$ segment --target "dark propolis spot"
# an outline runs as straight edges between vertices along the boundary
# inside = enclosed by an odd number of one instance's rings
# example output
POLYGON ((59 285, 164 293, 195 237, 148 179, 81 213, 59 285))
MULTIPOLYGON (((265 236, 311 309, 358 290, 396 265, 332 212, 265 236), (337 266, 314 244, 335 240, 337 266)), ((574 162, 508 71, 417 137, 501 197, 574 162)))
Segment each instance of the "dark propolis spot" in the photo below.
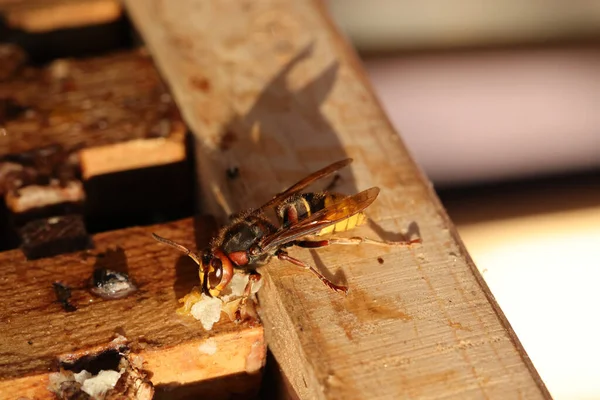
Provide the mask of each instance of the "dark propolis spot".
POLYGON ((81 250, 89 248, 92 244, 91 237, 88 236, 81 215, 66 215, 37 220, 29 222, 19 229, 18 233, 21 239, 21 247, 28 260, 37 259, 81 250))
POLYGON ((57 300, 57 302, 61 304, 64 310, 68 312, 72 312, 78 309, 70 303, 69 300, 71 296, 71 289, 67 286, 59 282, 54 282, 53 285, 54 290, 57 300))
POLYGON ((206 92, 210 90, 210 83, 207 78, 201 77, 192 77, 190 81, 191 85, 195 88, 201 91, 206 92))
POLYGON ((228 179, 233 180, 239 177, 240 172, 238 167, 236 166, 232 167, 229 167, 226 171, 226 175, 228 179))
POLYGON ((229 150, 237 140, 237 138, 236 134, 232 131, 227 131, 220 137, 219 144, 219 148, 224 151, 229 150))

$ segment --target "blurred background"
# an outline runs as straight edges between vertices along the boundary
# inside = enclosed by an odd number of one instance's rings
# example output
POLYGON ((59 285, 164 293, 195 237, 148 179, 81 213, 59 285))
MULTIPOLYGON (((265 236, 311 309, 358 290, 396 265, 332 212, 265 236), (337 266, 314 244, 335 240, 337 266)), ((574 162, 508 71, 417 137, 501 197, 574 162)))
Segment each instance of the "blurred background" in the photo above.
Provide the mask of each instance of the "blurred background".
POLYGON ((555 399, 600 399, 600 343, 600 329, 596 317, 600 299, 597 283, 600 279, 600 45, 600 1, 571 1, 507 0, 502 2, 463 0, 449 2, 438 0, 419 2, 395 0, 327 0, 327 5, 335 22, 358 51, 378 95, 391 120, 415 158, 431 180, 475 262, 539 372, 555 399))

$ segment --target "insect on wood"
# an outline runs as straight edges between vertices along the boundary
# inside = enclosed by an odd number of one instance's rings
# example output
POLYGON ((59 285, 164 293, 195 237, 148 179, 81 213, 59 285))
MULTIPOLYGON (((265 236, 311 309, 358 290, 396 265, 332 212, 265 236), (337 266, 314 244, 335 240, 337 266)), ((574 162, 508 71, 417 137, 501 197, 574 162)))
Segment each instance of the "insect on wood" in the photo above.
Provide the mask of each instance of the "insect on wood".
POLYGON ((197 255, 185 247, 172 241, 153 234, 155 239, 180 251, 192 258, 199 266, 199 274, 202 292, 211 297, 217 297, 232 279, 235 269, 243 269, 251 275, 243 296, 242 305, 250 294, 252 284, 260 280, 260 274, 256 271, 257 267, 267 264, 274 257, 311 270, 326 286, 336 291, 347 293, 348 287, 333 283, 310 265, 289 255, 286 249, 292 246, 307 248, 317 248, 333 245, 357 245, 362 243, 386 246, 404 246, 420 243, 421 239, 408 240, 395 242, 358 237, 344 238, 337 237, 319 238, 323 235, 348 231, 363 223, 366 219, 363 211, 374 202, 380 191, 378 187, 373 187, 353 195, 346 195, 327 191, 300 193, 313 182, 328 176, 351 163, 353 159, 344 159, 311 174, 277 195, 258 209, 250 209, 234 216, 231 222, 222 228, 212 241, 209 247, 197 255), (269 208, 274 210, 278 220, 277 226, 268 219, 265 213, 269 208))

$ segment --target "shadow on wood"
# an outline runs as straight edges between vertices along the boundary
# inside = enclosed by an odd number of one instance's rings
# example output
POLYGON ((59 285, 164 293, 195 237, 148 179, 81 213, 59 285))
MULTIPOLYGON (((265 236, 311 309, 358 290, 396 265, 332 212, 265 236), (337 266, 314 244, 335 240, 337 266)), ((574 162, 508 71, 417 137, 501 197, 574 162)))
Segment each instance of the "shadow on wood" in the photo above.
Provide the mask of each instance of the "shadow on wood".
POLYGON ((185 400, 198 398, 216 400, 253 400, 257 398, 263 374, 261 372, 253 374, 241 373, 228 375, 203 381, 198 383, 183 385, 177 385, 161 384, 156 387, 155 400, 185 400))
MULTIPOLYGON (((231 208, 236 207, 235 212, 245 208, 260 206, 275 194, 302 178, 307 174, 325 166, 322 160, 336 161, 349 157, 339 140, 334 128, 321 110, 337 78, 339 64, 333 62, 301 87, 293 88, 290 84, 290 74, 304 62, 310 59, 314 45, 309 44, 288 61, 270 80, 245 114, 233 118, 223 126, 218 143, 219 152, 202 155, 199 165, 205 165, 207 169, 212 169, 216 165, 229 165, 220 178, 231 197, 228 202, 231 208), (291 144, 299 141, 310 149, 299 155, 291 144), (227 171, 234 168, 237 172, 236 179, 222 179, 227 175, 227 171), (239 203, 241 198, 247 199, 249 194, 253 198, 252 204, 239 203), (318 136, 306 134, 315 131, 319 132, 318 136), (282 185, 273 190, 275 182, 282 185), (207 158, 213 161, 203 162, 207 158), (260 153, 260 159, 255 158, 260 153)), ((357 189, 349 168, 339 172, 343 177, 342 184, 337 187, 348 193, 355 193, 357 189)), ((314 184, 312 190, 323 190, 331 180, 325 180, 314 184)))

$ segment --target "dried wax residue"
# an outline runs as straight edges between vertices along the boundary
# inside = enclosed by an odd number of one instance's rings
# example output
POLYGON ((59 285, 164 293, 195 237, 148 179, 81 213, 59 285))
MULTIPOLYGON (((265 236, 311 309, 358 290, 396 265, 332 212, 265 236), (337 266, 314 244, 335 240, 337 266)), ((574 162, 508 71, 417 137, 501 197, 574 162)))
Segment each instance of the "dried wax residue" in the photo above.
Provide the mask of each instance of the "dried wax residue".
POLYGON ((217 347, 217 343, 215 339, 213 338, 209 338, 209 339, 205 341, 200 345, 199 344, 198 350, 202 353, 208 355, 212 355, 216 353, 218 348, 217 347))
POLYGON ((94 376, 85 369, 78 373, 73 373, 70 371, 64 371, 50 374, 49 379, 49 389, 56 394, 61 394, 65 392, 69 392, 80 391, 85 393, 93 399, 104 399, 107 393, 113 389, 116 385, 124 371, 105 370, 101 370, 98 374, 94 376))
POLYGON ((130 354, 122 354, 117 370, 101 370, 95 375, 84 369, 77 373, 61 368, 61 372, 50 373, 48 390, 52 392, 59 398, 87 398, 96 400, 115 399, 150 400, 154 397, 154 388, 146 373, 142 369, 143 360, 138 356, 130 354))
POLYGON ((193 317, 201 322, 205 330, 211 330, 213 325, 220 320, 220 316, 222 304, 221 300, 217 298, 212 298, 203 294, 201 294, 200 300, 194 304, 191 308, 190 312, 193 317))
MULTIPOLYGON (((181 315, 190 315, 201 322, 204 329, 208 331, 212 329, 213 325, 219 321, 223 311, 232 321, 237 317, 235 315, 249 280, 249 275, 244 273, 235 273, 227 287, 223 291, 219 297, 213 298, 201 293, 198 287, 194 287, 191 292, 178 301, 183 304, 176 312, 181 315)), ((262 285, 262 279, 252 285, 251 294, 256 294, 262 285)))

